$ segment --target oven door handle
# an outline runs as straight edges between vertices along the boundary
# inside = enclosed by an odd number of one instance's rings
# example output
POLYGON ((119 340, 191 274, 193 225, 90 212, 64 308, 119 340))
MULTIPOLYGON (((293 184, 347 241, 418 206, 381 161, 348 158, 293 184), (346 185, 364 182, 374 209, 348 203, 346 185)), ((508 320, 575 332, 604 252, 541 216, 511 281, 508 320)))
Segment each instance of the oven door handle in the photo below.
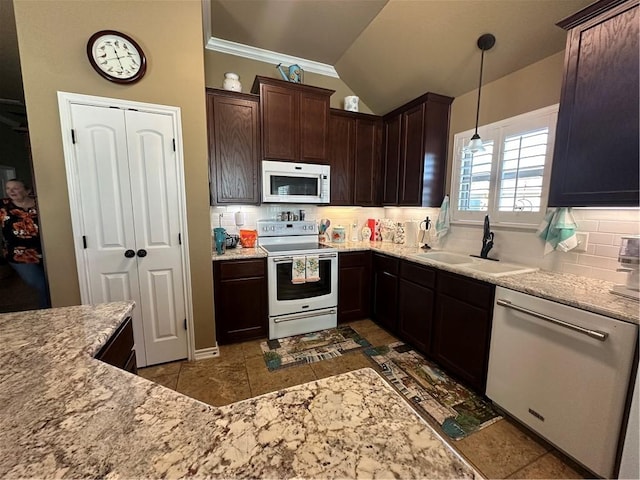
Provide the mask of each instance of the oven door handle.
POLYGON ((282 322, 298 320, 308 318, 316 317, 324 315, 333 314, 337 313, 337 309, 332 308, 325 310, 318 310, 306 313, 300 314, 285 315, 280 317, 272 317, 273 323, 282 323, 282 322))
MULTIPOLYGON (((293 257, 289 256, 284 256, 282 257, 274 257, 273 256, 272 261, 277 264, 286 263, 292 263, 293 261, 293 257)), ((328 259, 337 258, 337 253, 331 253, 327 254, 322 254, 318 255, 319 259, 321 260, 328 259)))

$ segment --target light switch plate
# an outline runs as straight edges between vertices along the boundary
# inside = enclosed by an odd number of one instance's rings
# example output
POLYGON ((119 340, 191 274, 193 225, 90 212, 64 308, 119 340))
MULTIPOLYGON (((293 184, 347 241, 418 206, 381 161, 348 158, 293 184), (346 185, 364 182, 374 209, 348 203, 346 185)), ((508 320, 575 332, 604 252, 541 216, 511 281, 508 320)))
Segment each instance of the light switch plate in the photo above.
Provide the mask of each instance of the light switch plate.
POLYGON ((588 238, 589 234, 585 232, 586 233, 576 233, 576 235, 578 242, 578 246, 573 249, 573 251, 578 252, 586 252, 587 250, 588 242, 588 238))

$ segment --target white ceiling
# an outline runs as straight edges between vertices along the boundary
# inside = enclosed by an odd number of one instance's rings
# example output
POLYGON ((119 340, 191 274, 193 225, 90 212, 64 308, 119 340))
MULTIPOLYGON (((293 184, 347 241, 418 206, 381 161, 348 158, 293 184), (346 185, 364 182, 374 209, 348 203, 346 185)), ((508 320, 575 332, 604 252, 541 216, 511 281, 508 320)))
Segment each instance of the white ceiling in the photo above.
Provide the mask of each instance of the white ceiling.
POLYGON ((496 38, 495 47, 485 53, 484 83, 497 79, 563 50, 565 46, 566 32, 554 24, 590 4, 589 0, 210 0, 211 24, 204 27, 212 37, 332 65, 342 80, 375 112, 384 113, 409 100, 429 91, 455 97, 477 88, 481 53, 476 44, 477 38, 484 33, 493 33, 496 38))

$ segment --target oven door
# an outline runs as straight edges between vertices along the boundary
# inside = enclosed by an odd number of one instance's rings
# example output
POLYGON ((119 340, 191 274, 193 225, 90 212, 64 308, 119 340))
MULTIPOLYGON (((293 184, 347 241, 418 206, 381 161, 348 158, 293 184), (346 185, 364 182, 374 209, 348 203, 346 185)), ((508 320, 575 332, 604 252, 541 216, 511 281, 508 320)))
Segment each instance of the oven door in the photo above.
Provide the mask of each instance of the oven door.
POLYGON ((338 252, 319 253, 319 280, 314 282, 292 283, 292 276, 293 256, 274 256, 268 258, 269 317, 298 313, 304 313, 316 310, 337 307, 338 270, 338 252))

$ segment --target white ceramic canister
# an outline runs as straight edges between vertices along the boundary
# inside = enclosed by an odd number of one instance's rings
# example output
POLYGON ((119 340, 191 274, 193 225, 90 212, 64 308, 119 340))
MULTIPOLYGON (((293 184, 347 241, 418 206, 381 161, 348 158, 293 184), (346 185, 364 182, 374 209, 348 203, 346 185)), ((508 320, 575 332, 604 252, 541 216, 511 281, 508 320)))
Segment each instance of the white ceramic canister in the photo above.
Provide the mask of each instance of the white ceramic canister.
POLYGON ((359 97, 357 96, 348 96, 344 97, 344 110, 348 111, 357 112, 359 111, 359 97))
POLYGON ((223 89, 226 90, 240 92, 242 91, 242 87, 241 83, 237 74, 230 72, 224 73, 225 77, 223 84, 223 89))

